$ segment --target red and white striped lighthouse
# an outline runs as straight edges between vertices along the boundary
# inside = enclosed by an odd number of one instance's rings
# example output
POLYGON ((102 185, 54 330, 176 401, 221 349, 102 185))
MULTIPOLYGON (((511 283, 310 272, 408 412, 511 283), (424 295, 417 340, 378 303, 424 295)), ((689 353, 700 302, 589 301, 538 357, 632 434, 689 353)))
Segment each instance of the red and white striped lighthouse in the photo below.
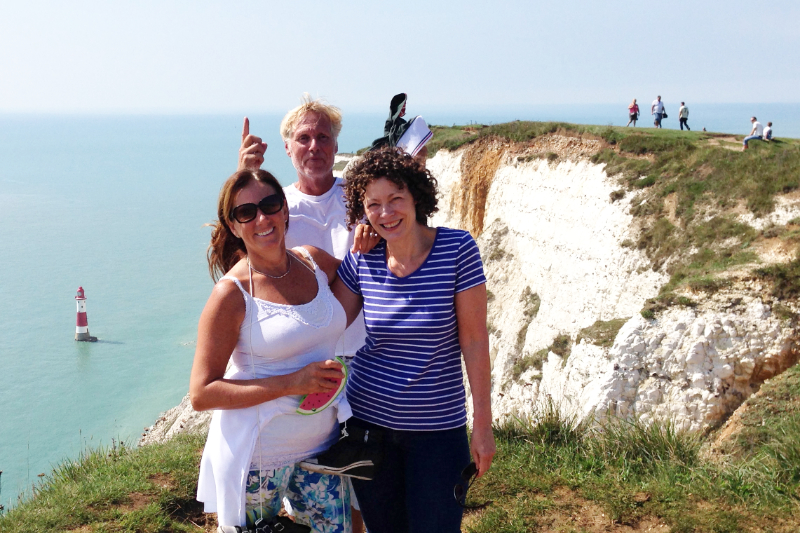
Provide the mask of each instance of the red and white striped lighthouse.
POLYGON ((75 297, 77 305, 77 314, 75 340, 78 341, 85 341, 92 342, 97 340, 96 337, 89 336, 88 323, 86 309, 86 299, 83 288, 80 286, 75 297))

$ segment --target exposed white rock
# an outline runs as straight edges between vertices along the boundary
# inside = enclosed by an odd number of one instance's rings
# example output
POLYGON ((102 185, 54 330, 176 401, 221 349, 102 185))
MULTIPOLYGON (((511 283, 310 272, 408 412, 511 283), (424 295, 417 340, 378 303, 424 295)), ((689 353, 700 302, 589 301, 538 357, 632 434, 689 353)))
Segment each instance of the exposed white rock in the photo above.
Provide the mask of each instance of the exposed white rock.
MULTIPOLYGON (((522 354, 531 354, 547 346, 561 333, 573 336, 596 321, 632 316, 638 313, 646 299, 656 295, 667 276, 650 270, 648 260, 641 251, 621 245, 631 236, 630 198, 612 202, 609 195, 619 187, 605 173, 603 165, 595 165, 586 160, 566 160, 551 163, 543 159, 521 162, 512 154, 505 157, 497 170, 486 199, 484 231, 477 240, 485 263, 489 290, 493 296, 489 306, 490 340, 493 365, 493 408, 496 414, 526 412, 519 407, 533 404, 540 390, 532 378, 520 384, 508 384, 515 359, 522 354), (523 293, 526 287, 540 299, 538 314, 526 323, 523 293)), ((438 179, 441 193, 440 212, 433 217, 432 224, 459 227, 465 226, 454 205, 462 187, 461 160, 464 152, 439 151, 427 166, 438 179)), ((543 368, 546 376, 551 364, 543 368)))
MULTIPOLYGON (((484 260, 491 297, 488 316, 493 374, 492 404, 495 417, 532 415, 548 400, 581 417, 638 416, 645 420, 670 419, 681 427, 697 431, 717 424, 733 411, 769 377, 797 361, 795 330, 774 316, 760 298, 761 286, 754 283, 738 292, 721 294, 696 309, 673 307, 659 314, 656 320, 645 320, 639 313, 647 299, 656 295, 668 276, 652 271, 644 254, 622 243, 636 238, 629 212, 632 196, 612 202, 609 195, 619 187, 603 168, 581 157, 551 162, 505 153, 486 196, 483 230, 477 240, 484 260), (597 321, 629 317, 610 349, 582 342, 574 346, 566 362, 550 351, 540 371, 529 369, 513 380, 514 362, 550 345, 559 333, 575 338, 578 332, 597 321), (538 311, 532 316, 531 294, 538 296, 538 311)), ((470 228, 470 222, 460 215, 459 197, 465 187, 475 186, 461 175, 463 149, 453 153, 440 150, 427 164, 438 180, 441 192, 440 209, 431 224, 470 228)))
POLYGON ((756 229, 761 230, 773 225, 784 225, 794 219, 800 218, 800 197, 794 192, 789 194, 775 197, 775 209, 770 213, 760 218, 756 218, 752 213, 748 212, 738 216, 740 222, 748 224, 756 229))
MULTIPOLYGON (((602 419, 608 415, 625 416, 638 415, 645 421, 656 418, 673 420, 679 428, 701 430, 718 425, 765 381, 797 361, 797 341, 793 328, 773 315, 759 298, 730 292, 713 297, 702 309, 674 307, 659 314, 657 320, 647 320, 637 315, 621 327, 613 347, 605 349, 583 343, 573 347, 571 355, 562 369, 560 358, 551 357, 546 366, 540 389, 562 407, 577 414, 602 419), (719 310, 724 303, 728 304, 726 311, 719 310)), ((530 404, 520 403, 514 406, 518 412, 530 412, 530 404)))
POLYGON ((154 424, 146 429, 145 433, 139 441, 139 446, 164 442, 170 439, 177 434, 193 431, 206 431, 209 425, 213 411, 196 412, 191 405, 189 394, 186 394, 179 405, 162 414, 154 424))

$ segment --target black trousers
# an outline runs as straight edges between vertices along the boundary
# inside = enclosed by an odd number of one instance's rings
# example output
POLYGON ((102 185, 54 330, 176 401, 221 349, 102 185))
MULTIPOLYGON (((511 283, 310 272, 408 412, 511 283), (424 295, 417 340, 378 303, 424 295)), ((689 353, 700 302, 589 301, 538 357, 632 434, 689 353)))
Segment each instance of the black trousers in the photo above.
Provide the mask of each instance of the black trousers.
POLYGON ((679 121, 681 130, 683 130, 684 124, 686 127, 686 129, 690 131, 690 129, 687 122, 688 118, 680 118, 679 121))
MULTIPOLYGON (((466 427, 456 429, 432 431, 404 431, 380 428, 383 433, 383 456, 371 481, 352 479, 353 484, 365 524, 370 533, 460 533, 462 510, 454 496, 454 486, 461 481, 460 472, 471 462, 466 427)), ((348 420, 348 426, 370 429, 374 425, 354 417, 348 420)))

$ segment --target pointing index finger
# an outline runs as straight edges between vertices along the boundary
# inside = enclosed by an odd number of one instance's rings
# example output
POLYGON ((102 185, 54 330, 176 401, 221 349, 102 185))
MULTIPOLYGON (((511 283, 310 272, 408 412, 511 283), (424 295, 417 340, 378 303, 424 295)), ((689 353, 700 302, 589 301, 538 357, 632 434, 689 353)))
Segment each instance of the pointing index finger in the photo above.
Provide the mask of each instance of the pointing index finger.
POLYGON ((248 117, 244 117, 243 127, 242 134, 242 139, 244 142, 244 140, 249 134, 249 121, 248 117))

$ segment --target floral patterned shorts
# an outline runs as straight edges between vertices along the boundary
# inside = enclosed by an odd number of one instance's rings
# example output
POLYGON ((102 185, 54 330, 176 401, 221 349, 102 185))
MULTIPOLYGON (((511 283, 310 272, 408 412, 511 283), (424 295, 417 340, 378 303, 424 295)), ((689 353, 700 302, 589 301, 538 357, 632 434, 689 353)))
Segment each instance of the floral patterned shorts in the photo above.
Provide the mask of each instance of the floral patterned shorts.
POLYGON ((352 528, 350 513, 350 494, 347 483, 343 483, 343 477, 309 472, 296 463, 275 469, 256 470, 251 470, 248 475, 246 490, 246 506, 247 524, 252 525, 259 517, 270 518, 277 516, 281 508, 283 497, 289 499, 296 522, 310 526, 315 533, 350 533, 352 528))

